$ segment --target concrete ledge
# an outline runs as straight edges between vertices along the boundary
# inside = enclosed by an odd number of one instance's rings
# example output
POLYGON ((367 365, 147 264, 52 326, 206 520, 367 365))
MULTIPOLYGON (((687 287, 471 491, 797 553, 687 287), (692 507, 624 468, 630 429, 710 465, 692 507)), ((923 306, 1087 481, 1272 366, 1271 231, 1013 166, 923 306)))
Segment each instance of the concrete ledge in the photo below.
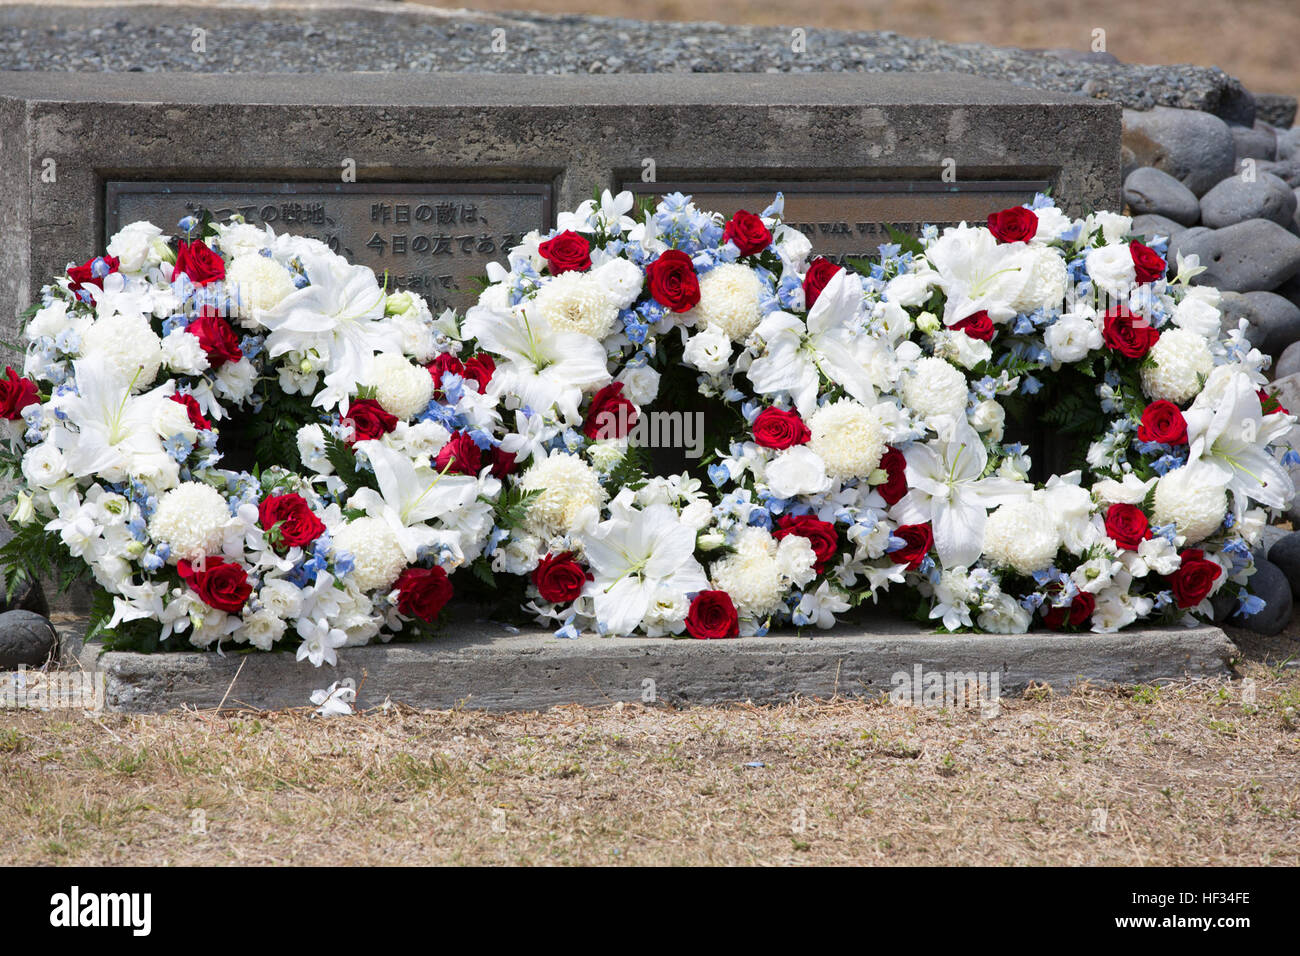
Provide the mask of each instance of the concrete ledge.
POLYGON ((1139 630, 1107 635, 936 635, 905 624, 887 623, 868 631, 849 628, 810 636, 776 636, 725 641, 581 637, 576 640, 558 640, 547 632, 508 633, 495 624, 477 623, 459 627, 456 633, 429 643, 345 648, 338 667, 313 668, 288 654, 102 653, 98 644, 79 645, 74 627, 65 633, 65 662, 106 673, 106 709, 127 712, 153 712, 182 707, 214 708, 226 697, 226 706, 268 709, 305 706, 312 690, 349 677, 359 685, 358 706, 371 707, 389 699, 416 707, 527 711, 563 704, 599 705, 650 698, 671 704, 778 703, 795 697, 876 696, 890 691, 892 674, 936 671, 998 673, 1002 695, 1017 693, 1036 680, 1062 690, 1078 683, 1133 684, 1185 677, 1227 676, 1239 652, 1221 629, 1214 627, 1139 630))

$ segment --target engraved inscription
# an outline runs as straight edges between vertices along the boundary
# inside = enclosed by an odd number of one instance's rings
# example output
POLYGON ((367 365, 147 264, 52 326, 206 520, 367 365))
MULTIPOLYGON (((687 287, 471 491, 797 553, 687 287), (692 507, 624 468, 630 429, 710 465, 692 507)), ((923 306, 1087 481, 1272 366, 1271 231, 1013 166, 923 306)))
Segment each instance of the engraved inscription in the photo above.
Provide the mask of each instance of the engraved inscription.
POLYGON ((180 218, 204 208, 220 220, 238 212, 251 224, 318 239, 352 261, 372 268, 381 279, 387 272, 389 287, 407 289, 426 296, 435 314, 448 306, 462 311, 477 300, 475 277, 485 274, 488 261, 498 261, 531 230, 548 230, 552 221, 550 185, 540 184, 389 183, 385 184, 157 182, 110 181, 106 186, 106 238, 126 223, 148 219, 171 234, 180 218))
POLYGON ((990 213, 1030 201, 1036 193, 1048 189, 1048 181, 920 182, 701 182, 626 182, 623 187, 643 196, 658 196, 679 191, 693 197, 697 207, 730 215, 742 208, 758 214, 781 192, 785 198, 785 223, 804 232, 812 242, 814 253, 842 264, 846 258, 874 256, 879 245, 890 241, 885 224, 916 236, 926 223, 941 227, 962 223, 983 223, 990 213))

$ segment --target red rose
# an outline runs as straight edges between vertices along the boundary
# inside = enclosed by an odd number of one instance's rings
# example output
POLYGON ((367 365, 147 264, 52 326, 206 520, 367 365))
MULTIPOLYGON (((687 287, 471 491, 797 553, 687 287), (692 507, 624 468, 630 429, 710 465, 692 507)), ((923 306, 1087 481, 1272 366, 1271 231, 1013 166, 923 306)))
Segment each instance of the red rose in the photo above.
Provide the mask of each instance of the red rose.
POLYGON ((107 256, 92 257, 80 266, 70 267, 67 271, 68 276, 73 280, 69 287, 71 291, 75 292, 88 285, 97 287, 102 289, 102 285, 104 276, 117 272, 120 264, 119 257, 107 256), (101 276, 96 276, 94 268, 96 262, 100 262, 107 266, 107 271, 101 276))
POLYGON ((1155 282, 1164 276, 1166 271, 1166 261, 1153 250, 1139 242, 1131 242, 1130 251, 1135 270, 1137 284, 1155 282))
POLYGON ((716 590, 705 590, 697 593, 691 604, 685 620, 686 631, 693 637, 700 639, 720 639, 737 637, 739 633, 738 616, 730 595, 726 591, 716 590))
POLYGON ((498 447, 493 447, 490 454, 492 476, 498 479, 503 479, 514 471, 516 462, 516 454, 503 451, 498 447))
POLYGON ((466 374, 466 367, 457 356, 451 353, 440 353, 426 368, 433 379, 435 390, 440 392, 443 376, 448 373, 464 378, 466 374))
POLYGON ((357 399, 352 401, 342 418, 343 422, 350 422, 354 433, 348 444, 355 444, 361 441, 378 439, 395 429, 399 419, 385 410, 375 399, 357 399))
POLYGON ((768 407, 757 415, 751 427, 755 442, 763 447, 780 450, 807 443, 811 437, 811 432, 797 412, 768 407))
POLYGON ((174 282, 184 273, 195 286, 203 286, 225 278, 225 264, 220 255, 208 248, 202 240, 190 242, 181 239, 171 279, 174 282))
POLYGON ((838 535, 834 525, 808 515, 794 516, 787 515, 779 519, 777 529, 773 531, 773 537, 779 540, 789 535, 797 535, 808 539, 811 544, 817 560, 814 569, 819 575, 823 572, 836 555, 838 548, 838 535))
POLYGON ((842 267, 823 257, 817 257, 811 263, 807 272, 804 277, 802 285, 805 298, 805 309, 810 310, 826 286, 836 274, 842 271, 842 267))
POLYGON ((585 271, 591 267, 590 250, 590 243, 585 237, 571 230, 566 230, 539 244, 538 251, 541 256, 546 259, 550 273, 556 275, 570 271, 585 271))
POLYGON ((211 424, 203 415, 199 403, 192 395, 179 393, 169 396, 172 401, 182 405, 186 408, 189 420, 195 429, 201 431, 211 430, 211 424))
POLYGON ((398 596, 397 611, 406 617, 417 618, 427 623, 433 621, 453 596, 453 588, 444 569, 438 565, 430 568, 410 567, 404 570, 393 585, 398 596))
POLYGON ((452 435, 449 441, 439 451, 434 461, 435 467, 439 472, 446 472, 454 474, 477 475, 482 467, 482 452, 468 432, 458 431, 452 435))
POLYGON ((885 482, 876 486, 876 490, 888 506, 892 506, 904 497, 909 490, 906 480, 906 460, 902 452, 895 448, 889 447, 882 456, 879 466, 888 476, 885 482))
POLYGON ((1107 347, 1131 359, 1138 359, 1144 357, 1157 340, 1160 333, 1152 326, 1147 318, 1134 314, 1126 306, 1116 306, 1106 312, 1104 321, 1103 340, 1107 347))
POLYGON ((581 593, 587 581, 592 580, 592 575, 573 559, 573 553, 568 551, 555 554, 548 554, 542 558, 530 577, 544 600, 557 604, 566 604, 576 599, 581 593))
POLYGON ((204 307, 199 316, 187 325, 186 331, 196 336, 209 361, 210 366, 215 370, 220 368, 227 362, 238 362, 243 356, 238 338, 227 320, 210 307, 204 307))
POLYGON ((0 417, 10 420, 19 420, 23 409, 33 404, 38 404, 40 400, 36 383, 26 377, 20 377, 12 367, 6 366, 4 378, 0 379, 0 417))
POLYGON ((651 294, 655 300, 673 312, 683 313, 693 308, 701 300, 698 278, 692 261, 688 255, 680 250, 671 249, 664 252, 646 268, 646 276, 649 282, 651 294))
POLYGON ((1062 630, 1067 624, 1072 629, 1077 629, 1087 622, 1095 610, 1095 597, 1092 593, 1079 591, 1068 607, 1044 605, 1043 617, 1045 625, 1052 630, 1062 630))
POLYGON ((179 561, 177 569, 180 576, 200 598, 205 603, 211 607, 233 614, 240 613, 252 592, 252 585, 248 582, 246 570, 237 563, 228 562, 223 558, 210 556, 203 561, 201 568, 184 559, 179 561))
POLYGON ((722 242, 732 241, 743 255, 752 255, 762 252, 772 241, 772 234, 760 217, 742 209, 738 211, 724 227, 722 242))
POLYGON ((1276 413, 1289 414, 1288 410, 1282 406, 1276 395, 1271 395, 1264 389, 1260 389, 1256 392, 1260 400, 1262 413, 1266 415, 1276 413))
POLYGON ((301 547, 317 539, 326 529, 324 524, 312 511, 306 500, 296 493, 290 493, 266 497, 259 505, 259 522, 264 531, 269 534, 274 531, 278 536, 278 543, 286 547, 301 547))
POLYGON ((1181 566, 1169 579, 1178 607, 1182 609, 1192 608, 1200 604, 1209 594, 1223 570, 1217 563, 1205 559, 1203 550, 1197 549, 1188 549, 1181 553, 1181 566))
POLYGON ((995 332, 994 326, 986 311, 981 310, 970 315, 953 324, 950 328, 954 331, 962 331, 971 338, 987 342, 993 339, 995 332))
POLYGON ((905 543, 904 547, 889 553, 888 557, 896 564, 906 564, 910 571, 918 568, 933 546, 933 532, 929 522, 921 524, 903 525, 894 529, 893 536, 902 539, 905 543))
POLYGON ((1117 503, 1109 506, 1104 519, 1107 534, 1121 550, 1136 551, 1143 540, 1149 539, 1151 535, 1148 518, 1138 506, 1124 503, 1117 503))
POLYGON ((624 437, 637 424, 638 412, 634 404, 622 395, 624 383, 614 382, 597 391, 591 401, 583 426, 583 432, 589 440, 597 440, 624 437))
POLYGON ((464 379, 473 379, 478 383, 480 394, 484 393, 496 369, 495 363, 491 355, 484 353, 479 353, 464 363, 462 375, 464 379))
POLYGON ((1180 410, 1174 403, 1164 400, 1159 400, 1152 403, 1144 410, 1138 430, 1138 437, 1141 441, 1180 445, 1187 442, 1186 422, 1180 410))
POLYGON ((1031 210, 1018 206, 987 216, 987 227, 1000 243, 1007 243, 1032 240, 1038 230, 1038 216, 1031 210))

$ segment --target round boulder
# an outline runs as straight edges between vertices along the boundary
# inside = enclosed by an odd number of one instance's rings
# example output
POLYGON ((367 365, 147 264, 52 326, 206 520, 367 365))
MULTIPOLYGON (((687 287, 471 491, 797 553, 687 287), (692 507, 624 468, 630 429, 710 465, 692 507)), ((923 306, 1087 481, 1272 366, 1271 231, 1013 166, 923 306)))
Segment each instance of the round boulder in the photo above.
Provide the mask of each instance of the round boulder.
POLYGON ((1293 596, 1291 586, 1284 572, 1269 560, 1256 560, 1256 570, 1249 580, 1248 591, 1265 601, 1265 607, 1257 613, 1246 617, 1234 616, 1231 622, 1259 634, 1274 635, 1282 631, 1290 622, 1293 610, 1293 596))
POLYGON ((1123 187, 1123 197, 1134 215, 1151 214, 1169 219, 1186 226, 1194 225, 1199 216, 1199 205, 1196 196, 1178 180, 1166 173, 1153 167, 1140 167, 1126 177, 1123 187))
POLYGON ((1206 227, 1221 228, 1254 219, 1266 219, 1283 226, 1289 226, 1296 211, 1297 201, 1292 189, 1283 179, 1268 173, 1258 173, 1252 181, 1240 175, 1234 175, 1214 186, 1200 201, 1201 218, 1206 227))
POLYGON ((1287 346, 1275 363, 1273 369, 1273 375, 1277 380, 1300 372, 1300 340, 1287 346))
POLYGON ((1281 570, 1289 582, 1293 595, 1300 595, 1300 532, 1291 532, 1272 545, 1268 552, 1267 559, 1281 570))
MULTIPOLYGON (((1293 159, 1284 161, 1272 162, 1261 161, 1256 164, 1255 169, 1257 174, 1268 173, 1277 177, 1293 188, 1300 187, 1300 160, 1293 159)), ((1237 173, 1241 172, 1243 167, 1239 163, 1237 173)))
POLYGON ((1218 117, 1200 111, 1159 106, 1147 111, 1124 110, 1122 143, 1132 154, 1137 165, 1154 167, 1172 175, 1200 197, 1216 184, 1232 174, 1236 156, 1236 145, 1227 123, 1218 117))
POLYGON ((1234 141, 1237 159, 1248 158, 1271 161, 1276 160, 1277 148, 1277 135, 1271 126, 1257 121, 1253 127, 1237 126, 1230 126, 1230 131, 1234 141))
POLYGON ((1219 229, 1197 227, 1187 229, 1170 240, 1167 260, 1174 263, 1178 254, 1185 256, 1195 254, 1206 270, 1192 281, 1196 284, 1211 285, 1223 290, 1243 292, 1274 290, 1300 271, 1300 238, 1276 223, 1265 219, 1254 219, 1219 229))
POLYGON ((1135 215, 1132 220, 1131 233, 1149 239, 1158 235, 1168 238, 1184 231, 1187 227, 1179 223, 1160 215, 1151 214, 1135 215))
POLYGON ((57 641, 57 632, 46 617, 24 609, 0 613, 0 669, 14 669, 20 665, 39 666, 45 663, 55 648, 57 641))

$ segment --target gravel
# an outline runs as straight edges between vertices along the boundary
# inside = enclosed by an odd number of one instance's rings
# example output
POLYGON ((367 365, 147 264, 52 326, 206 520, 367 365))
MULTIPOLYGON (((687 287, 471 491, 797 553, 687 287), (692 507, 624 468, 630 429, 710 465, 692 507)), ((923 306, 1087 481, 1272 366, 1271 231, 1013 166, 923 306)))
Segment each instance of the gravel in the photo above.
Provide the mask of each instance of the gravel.
POLYGON ((169 5, 98 6, 14 4, 0 7, 0 70, 259 72, 378 71, 529 73, 620 72, 887 72, 944 71, 981 75, 1030 87, 1117 101, 1137 110, 1162 105, 1202 110, 1248 125, 1254 122, 1254 100, 1239 82, 1215 67, 1127 65, 1105 57, 1080 57, 1064 51, 1033 51, 905 37, 890 32, 807 31, 805 52, 797 52, 790 28, 726 26, 714 23, 659 23, 598 17, 519 14, 493 15, 404 5, 378 0, 320 7, 169 5), (204 53, 193 52, 194 28, 206 30, 204 53), (503 30, 505 52, 493 52, 493 30, 503 30))

